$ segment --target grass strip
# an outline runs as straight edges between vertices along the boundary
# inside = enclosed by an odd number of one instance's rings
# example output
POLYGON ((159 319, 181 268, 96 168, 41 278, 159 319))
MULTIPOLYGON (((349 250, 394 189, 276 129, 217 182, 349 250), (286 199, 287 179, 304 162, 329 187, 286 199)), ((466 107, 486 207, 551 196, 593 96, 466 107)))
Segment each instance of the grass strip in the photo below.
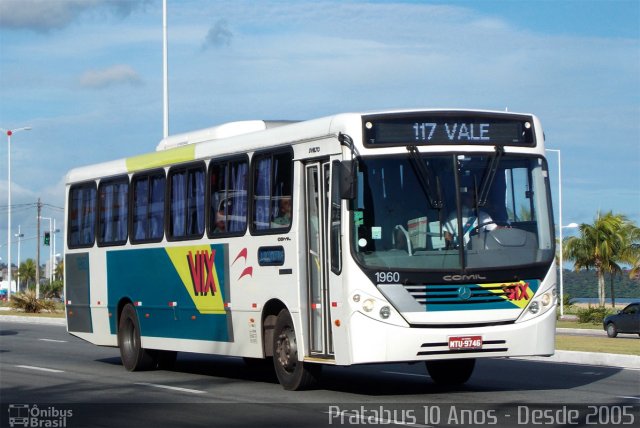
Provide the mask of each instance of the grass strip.
POLYGON ((584 329, 603 330, 603 327, 601 323, 597 324, 589 323, 580 323, 575 321, 557 320, 557 328, 565 328, 584 329))
POLYGON ((595 352, 619 354, 632 355, 640 355, 640 341, 637 335, 620 335, 616 338, 587 336, 556 335, 556 349, 561 350, 588 352, 595 352))

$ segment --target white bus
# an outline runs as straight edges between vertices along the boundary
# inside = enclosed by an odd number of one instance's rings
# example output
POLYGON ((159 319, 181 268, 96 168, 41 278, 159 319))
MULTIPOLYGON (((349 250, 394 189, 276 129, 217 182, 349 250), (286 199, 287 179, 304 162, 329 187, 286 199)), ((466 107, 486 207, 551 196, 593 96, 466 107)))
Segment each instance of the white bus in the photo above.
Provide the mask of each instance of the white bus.
POLYGON ((66 186, 65 293, 68 332, 97 345, 119 347, 124 367, 132 371, 171 365, 178 351, 246 357, 247 361, 272 358, 278 379, 285 389, 305 389, 317 379, 322 366, 424 361, 434 382, 461 385, 471 376, 477 357, 546 356, 554 354, 556 288, 554 228, 541 124, 534 115, 472 110, 412 110, 340 115, 302 122, 238 121, 164 139, 152 153, 75 169, 68 173, 66 186))

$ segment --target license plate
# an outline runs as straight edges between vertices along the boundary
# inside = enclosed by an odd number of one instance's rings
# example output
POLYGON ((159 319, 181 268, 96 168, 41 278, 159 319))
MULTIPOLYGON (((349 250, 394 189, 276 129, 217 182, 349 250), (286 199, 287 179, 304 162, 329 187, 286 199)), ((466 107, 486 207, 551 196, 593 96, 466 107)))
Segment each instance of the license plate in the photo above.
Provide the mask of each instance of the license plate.
POLYGON ((449 349, 452 350, 482 349, 482 336, 454 336, 449 338, 449 349))

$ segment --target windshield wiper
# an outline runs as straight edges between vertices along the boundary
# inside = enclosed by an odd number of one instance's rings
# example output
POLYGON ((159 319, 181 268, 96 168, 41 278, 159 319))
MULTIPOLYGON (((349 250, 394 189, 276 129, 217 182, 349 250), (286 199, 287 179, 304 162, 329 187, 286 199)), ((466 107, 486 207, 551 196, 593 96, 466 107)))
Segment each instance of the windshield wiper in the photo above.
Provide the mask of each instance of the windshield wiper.
POLYGON ((434 196, 430 181, 429 174, 419 151, 416 145, 408 145, 407 148, 411 159, 414 163, 416 168, 418 178, 420 182, 432 208, 437 209, 442 209, 444 205, 442 198, 442 194, 439 180, 436 176, 436 192, 434 196))
POLYGON ((482 183, 480 192, 479 197, 477 200, 477 204, 479 207, 483 207, 486 205, 490 189, 492 185, 501 159, 504 154, 504 148, 500 146, 495 146, 495 153, 489 160, 489 164, 482 183))

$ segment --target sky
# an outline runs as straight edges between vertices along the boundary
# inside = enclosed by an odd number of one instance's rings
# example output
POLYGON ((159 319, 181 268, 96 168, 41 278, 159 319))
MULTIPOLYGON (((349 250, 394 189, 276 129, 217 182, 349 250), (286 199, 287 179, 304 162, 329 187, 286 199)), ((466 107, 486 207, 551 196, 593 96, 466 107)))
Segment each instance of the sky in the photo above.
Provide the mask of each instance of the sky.
MULTIPOLYGON (((209 127, 230 121, 253 119, 310 119, 343 112, 404 108, 476 108, 537 114, 546 132, 546 147, 562 151, 563 224, 592 222, 598 211, 621 213, 640 225, 640 2, 636 0, 331 1, 315 0, 248 1, 168 0, 169 56, 169 126, 171 134, 209 127)), ((63 230, 64 176, 72 168, 153 151, 162 137, 162 0, 0 0, 0 128, 11 129, 28 126, 33 130, 15 133, 11 141, 12 230, 22 232, 21 259, 36 256, 36 201, 42 199, 42 217, 55 218, 57 227, 63 230)), ((7 261, 7 137, 0 134, 0 264, 7 261)), ((556 223, 558 219, 558 153, 548 153, 556 223)), ((62 232, 56 236, 56 252, 62 252, 62 232)), ((17 245, 12 246, 12 263, 17 264, 17 245)), ((564 228, 565 236, 575 231, 564 228)))

